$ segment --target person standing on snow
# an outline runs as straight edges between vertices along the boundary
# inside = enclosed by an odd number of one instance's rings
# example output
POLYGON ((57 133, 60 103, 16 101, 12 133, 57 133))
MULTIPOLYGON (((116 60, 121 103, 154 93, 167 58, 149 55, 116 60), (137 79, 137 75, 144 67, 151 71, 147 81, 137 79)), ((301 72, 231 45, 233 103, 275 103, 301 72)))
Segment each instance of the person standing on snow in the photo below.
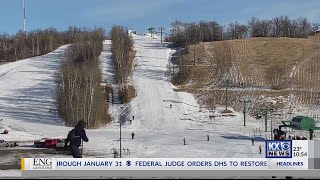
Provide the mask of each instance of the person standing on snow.
POLYGON ((252 138, 251 141, 252 141, 252 145, 254 145, 254 138, 252 138))
POLYGON ((185 138, 183 139, 184 145, 186 145, 186 141, 185 138))
POLYGON ((132 132, 131 137, 132 135, 132 139, 134 139, 135 133, 132 132))
POLYGON ((259 145, 259 154, 263 153, 262 152, 262 147, 263 146, 259 145))
POLYGON ((71 130, 68 134, 68 136, 65 142, 65 147, 67 147, 67 145, 70 141, 69 149, 72 154, 74 158, 82 158, 82 154, 80 152, 79 148, 81 145, 81 140, 88 142, 89 140, 87 136, 86 135, 85 128, 84 130, 85 125, 83 121, 81 119, 77 124, 74 129, 71 130))

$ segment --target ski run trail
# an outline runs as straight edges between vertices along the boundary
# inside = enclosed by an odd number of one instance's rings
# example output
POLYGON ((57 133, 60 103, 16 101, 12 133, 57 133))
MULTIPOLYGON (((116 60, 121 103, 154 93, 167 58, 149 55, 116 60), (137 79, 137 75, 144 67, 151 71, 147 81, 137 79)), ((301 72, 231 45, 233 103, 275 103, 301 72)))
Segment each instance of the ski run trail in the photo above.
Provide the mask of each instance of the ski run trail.
MULTIPOLYGON (((84 157, 112 158, 111 148, 119 149, 119 121, 123 122, 122 129, 122 148, 129 149, 130 153, 122 153, 123 157, 132 158, 234 158, 238 157, 263 158, 265 153, 259 154, 258 147, 260 143, 264 147, 263 137, 270 136, 270 132, 264 133, 264 120, 258 121, 247 118, 247 126, 243 126, 243 118, 241 113, 234 111, 233 116, 223 117, 221 111, 225 110, 223 106, 219 107, 213 112, 199 105, 193 95, 189 93, 174 91, 175 87, 170 82, 170 76, 166 75, 166 66, 169 62, 169 58, 174 51, 163 46, 158 37, 142 36, 134 35, 134 47, 137 51, 134 61, 134 69, 130 80, 136 91, 137 96, 129 103, 124 105, 118 104, 110 105, 109 111, 113 118, 112 122, 104 127, 87 130, 89 142, 84 144, 84 157), (260 128, 261 132, 256 133, 257 139, 253 147, 251 142, 253 128, 260 128), (131 125, 129 121, 133 115, 135 117, 131 125), (131 139, 131 132, 135 133, 135 138, 131 139), (207 142, 207 134, 211 139, 207 142), (186 145, 182 144, 185 137, 186 145), (215 114, 215 118, 208 117, 215 114)), ((59 62, 63 59, 67 44, 48 54, 5 64, 0 66, 0 119, 0 133, 5 129, 9 129, 9 134, 5 135, 0 134, 0 138, 9 141, 31 141, 46 137, 65 137, 72 128, 65 126, 62 120, 58 115, 55 105, 55 89, 56 85, 54 77, 60 66, 59 62)), ((106 40, 100 57, 104 79, 114 87, 116 86, 110 51, 111 42, 106 40)))

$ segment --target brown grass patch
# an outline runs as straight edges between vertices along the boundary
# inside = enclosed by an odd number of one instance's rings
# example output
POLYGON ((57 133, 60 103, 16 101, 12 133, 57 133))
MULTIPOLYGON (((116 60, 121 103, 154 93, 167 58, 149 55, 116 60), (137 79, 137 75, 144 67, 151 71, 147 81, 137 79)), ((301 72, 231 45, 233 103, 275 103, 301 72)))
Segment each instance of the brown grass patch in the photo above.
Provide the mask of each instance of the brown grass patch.
MULTIPOLYGON (((283 69, 285 75, 281 80, 282 84, 281 88, 287 88, 289 84, 286 82, 294 66, 308 58, 311 58, 318 47, 314 39, 288 38, 249 38, 251 39, 232 40, 215 42, 201 43, 196 46, 196 70, 193 69, 192 74, 192 79, 197 81, 194 88, 204 86, 210 83, 206 80, 211 79, 211 83, 212 85, 214 77, 210 77, 212 73, 213 66, 209 67, 211 71, 205 70, 211 65, 215 64, 215 57, 217 53, 215 49, 223 44, 228 44, 230 47, 231 54, 226 57, 231 58, 231 67, 226 63, 224 68, 232 68, 235 72, 232 76, 240 82, 257 86, 265 86, 272 87, 271 79, 268 76, 272 70, 272 69, 279 68, 283 69), (252 81, 259 81, 260 83, 251 84, 254 82, 252 81)), ((193 64, 193 59, 194 45, 189 47, 189 54, 184 56, 185 63, 190 65, 193 64)))
POLYGON ((131 101, 136 95, 136 93, 134 87, 131 85, 127 85, 123 87, 119 90, 119 95, 122 102, 123 103, 127 103, 131 101))
MULTIPOLYGON (((183 79, 175 91, 186 91, 196 94, 200 102, 204 105, 211 107, 218 105, 224 105, 225 101, 223 80, 228 79, 232 79, 230 91, 228 93, 230 106, 239 111, 243 111, 243 103, 238 102, 245 97, 253 100, 253 108, 260 108, 267 103, 266 97, 271 98, 281 97, 289 98, 297 104, 305 105, 310 104, 320 104, 320 83, 318 83, 320 76, 320 36, 306 39, 298 38, 255 38, 201 43, 196 46, 196 66, 191 66, 188 78, 183 79)), ((193 65, 195 45, 189 46, 189 53, 183 56, 184 64, 193 65)), ((287 108, 288 104, 276 99, 279 102, 275 105, 269 104, 276 109, 287 108)))

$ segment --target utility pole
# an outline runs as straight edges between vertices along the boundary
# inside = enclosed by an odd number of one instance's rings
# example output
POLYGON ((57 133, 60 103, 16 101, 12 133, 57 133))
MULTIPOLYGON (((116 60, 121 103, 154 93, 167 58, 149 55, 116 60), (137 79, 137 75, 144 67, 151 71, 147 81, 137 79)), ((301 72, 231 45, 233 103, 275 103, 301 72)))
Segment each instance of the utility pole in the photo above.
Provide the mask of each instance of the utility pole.
POLYGON ((267 132, 267 124, 268 112, 268 108, 266 105, 265 109, 261 109, 263 116, 264 114, 265 120, 265 132, 267 132))
POLYGON ((24 18, 23 16, 24 20, 24 32, 26 36, 26 20, 25 7, 25 0, 23 0, 23 14, 24 18))
POLYGON ((239 101, 244 103, 244 107, 243 111, 244 117, 243 115, 244 119, 244 126, 246 126, 246 115, 247 103, 250 103, 252 101, 250 100, 241 100, 239 101))
POLYGON ((271 122, 270 129, 270 134, 271 134, 270 138, 272 141, 273 137, 272 139, 273 135, 273 129, 272 122, 272 118, 270 118, 271 122))
POLYGON ((226 93, 225 98, 225 111, 227 111, 228 103, 228 89, 230 82, 230 80, 225 80, 224 83, 226 88, 226 92, 224 93, 226 93))
POLYGON ((309 139, 312 140, 313 140, 314 135, 314 131, 315 130, 311 129, 309 131, 309 139))
MULTIPOLYGON (((273 110, 274 109, 270 109, 266 106, 265 105, 265 109, 260 109, 262 112, 265 118, 265 132, 267 132, 267 127, 268 113, 272 112, 273 110)), ((271 121, 271 135, 272 133, 272 119, 271 121)))
POLYGON ((153 37, 154 30, 155 28, 154 27, 150 27, 148 30, 150 31, 151 37, 153 37))

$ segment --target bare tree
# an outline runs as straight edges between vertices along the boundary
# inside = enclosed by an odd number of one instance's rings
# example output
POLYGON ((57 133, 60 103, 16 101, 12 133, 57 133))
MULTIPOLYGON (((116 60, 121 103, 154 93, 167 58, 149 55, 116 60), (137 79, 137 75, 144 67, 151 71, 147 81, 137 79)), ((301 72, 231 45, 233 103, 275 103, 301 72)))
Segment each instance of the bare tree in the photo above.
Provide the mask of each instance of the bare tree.
POLYGON ((57 96, 59 113, 65 120, 67 124, 74 125, 81 119, 85 121, 89 128, 101 126, 99 125, 109 122, 111 119, 107 112, 107 108, 105 101, 104 88, 100 84, 102 80, 100 67, 99 64, 100 62, 98 58, 102 50, 102 42, 104 38, 104 30, 100 28, 91 31, 83 30, 78 37, 73 37, 77 42, 70 46, 67 53, 66 61, 62 61, 61 69, 57 77, 57 96))
POLYGON ((268 37, 270 34, 271 25, 271 21, 266 19, 264 19, 260 20, 254 17, 249 21, 249 26, 251 30, 250 33, 251 33, 251 37, 268 37))
POLYGON ((130 97, 129 96, 130 92, 134 91, 133 87, 129 87, 127 84, 128 78, 132 70, 132 68, 133 62, 132 64, 133 59, 134 58, 130 57, 130 54, 133 50, 133 41, 131 37, 128 33, 126 28, 122 26, 113 26, 111 32, 112 48, 113 58, 115 63, 116 75, 117 80, 120 87, 119 91, 120 97, 123 103, 129 101, 130 97))
POLYGON ((247 33, 248 29, 246 25, 242 24, 240 24, 236 21, 237 22, 231 23, 229 24, 228 31, 230 35, 230 38, 233 39, 242 39, 247 37, 247 33))
POLYGON ((305 38, 309 35, 311 28, 311 23, 306 19, 308 18, 301 17, 297 19, 298 31, 298 36, 296 37, 301 37, 305 38))

